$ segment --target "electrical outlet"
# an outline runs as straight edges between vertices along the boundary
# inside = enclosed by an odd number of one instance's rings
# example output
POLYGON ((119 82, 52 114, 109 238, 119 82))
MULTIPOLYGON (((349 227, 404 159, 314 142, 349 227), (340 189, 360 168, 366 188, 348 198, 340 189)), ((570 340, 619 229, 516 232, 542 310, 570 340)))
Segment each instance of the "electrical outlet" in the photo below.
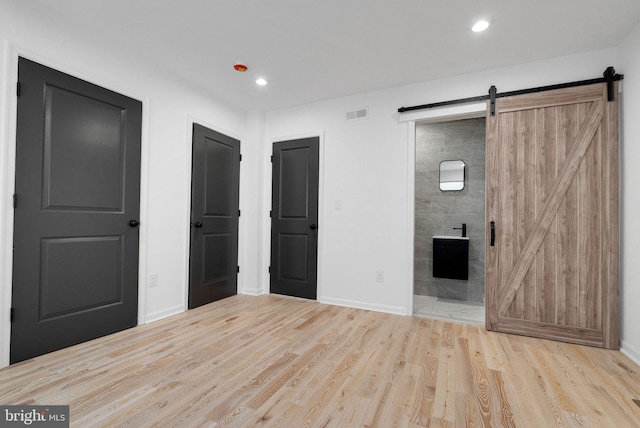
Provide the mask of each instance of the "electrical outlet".
POLYGON ((376 280, 379 284, 380 283, 384 282, 384 272, 382 271, 377 271, 376 274, 376 280))
POLYGON ((153 288, 157 287, 158 283, 158 274, 156 273, 154 273, 149 275, 149 288, 153 288))
POLYGON ((342 210, 342 200, 338 199, 335 200, 335 206, 334 204, 335 210, 342 210))

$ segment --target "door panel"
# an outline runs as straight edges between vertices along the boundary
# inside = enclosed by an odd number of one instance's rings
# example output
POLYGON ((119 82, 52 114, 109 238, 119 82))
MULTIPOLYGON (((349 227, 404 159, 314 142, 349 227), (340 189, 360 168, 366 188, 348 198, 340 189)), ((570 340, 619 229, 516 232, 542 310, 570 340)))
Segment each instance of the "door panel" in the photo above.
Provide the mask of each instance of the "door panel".
POLYGON ((123 202, 123 160, 125 140, 122 136, 122 108, 88 96, 71 92, 62 88, 47 86, 45 100, 44 177, 43 208, 48 209, 73 209, 121 211, 123 202))
POLYGON ((88 310, 121 302, 123 284, 122 247, 123 243, 121 237, 100 237, 60 238, 41 239, 41 269, 42 273, 40 303, 40 319, 45 320, 73 312, 88 310), (74 260, 75 270, 68 269, 68 260, 74 260))
POLYGON ((15 314, 11 335, 11 363, 15 362, 137 325, 138 265, 138 229, 128 223, 139 218, 141 103, 137 101, 21 58, 18 65, 21 90, 18 102, 16 157, 16 206, 15 210, 12 306, 15 314))
POLYGON ((292 234, 282 233, 279 236, 278 249, 278 279, 281 281, 299 281, 308 282, 308 276, 309 239, 307 234, 292 234))
POLYGON ((488 116, 487 212, 491 221, 495 221, 496 244, 487 246, 487 329, 612 348, 618 347, 617 297, 618 289, 618 204, 618 106, 616 102, 607 102, 606 87, 602 84, 498 99, 498 114, 494 117, 488 116))
POLYGON ((310 151, 308 147, 281 150, 280 154, 279 213, 279 218, 284 219, 298 219, 307 220, 309 217, 309 172, 310 151))
POLYGON ((230 185, 234 180, 233 174, 235 165, 239 160, 239 155, 233 146, 220 142, 213 138, 205 137, 204 143, 206 154, 205 172, 206 178, 206 185, 205 210, 204 215, 214 217, 230 217, 238 205, 233 202, 234 189, 230 185))
POLYGON ((237 290, 238 239, 239 205, 240 142, 236 140, 195 123, 193 131, 192 207, 191 211, 192 225, 190 256, 190 274, 189 307, 193 308, 236 294, 237 290))
POLYGON ((231 234, 203 234, 204 250, 203 258, 209 262, 205 264, 204 271, 204 278, 203 285, 212 285, 218 282, 228 280, 231 275, 231 270, 235 271, 234 266, 230 266, 231 234))
POLYGON ((311 299, 317 299, 317 245, 319 154, 319 137, 273 143, 272 222, 270 284, 272 293, 289 295, 311 299))

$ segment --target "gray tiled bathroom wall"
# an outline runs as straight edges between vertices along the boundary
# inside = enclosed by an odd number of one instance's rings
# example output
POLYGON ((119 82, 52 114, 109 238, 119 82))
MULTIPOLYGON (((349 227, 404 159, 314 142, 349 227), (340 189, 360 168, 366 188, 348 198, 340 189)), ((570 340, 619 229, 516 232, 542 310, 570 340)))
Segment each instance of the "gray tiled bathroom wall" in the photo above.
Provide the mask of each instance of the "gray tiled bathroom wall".
POLYGON ((485 294, 485 161, 485 118, 479 118, 428 124, 416 124, 415 216, 414 257, 414 294, 462 301, 483 302, 485 294), (470 239, 469 258, 469 277, 468 281, 437 278, 432 276, 433 262, 432 237, 436 235, 460 235, 461 231, 452 229, 459 226, 463 223, 467 223, 467 235, 470 239), (442 192, 439 188, 439 165, 442 160, 463 160, 466 165, 465 188, 461 191, 442 192))

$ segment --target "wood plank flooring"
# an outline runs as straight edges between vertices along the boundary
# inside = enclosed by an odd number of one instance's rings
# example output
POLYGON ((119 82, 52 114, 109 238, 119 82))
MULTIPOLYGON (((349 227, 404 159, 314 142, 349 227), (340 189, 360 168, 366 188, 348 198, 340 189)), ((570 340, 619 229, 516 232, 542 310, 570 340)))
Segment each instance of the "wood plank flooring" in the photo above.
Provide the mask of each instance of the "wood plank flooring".
POLYGON ((632 401, 640 399, 640 368, 620 352, 490 332, 480 327, 414 317, 406 317, 321 304, 315 302, 272 295, 258 297, 238 295, 173 317, 72 347, 0 370, 0 404, 70 404, 72 426, 291 427, 640 427, 640 407, 632 401))

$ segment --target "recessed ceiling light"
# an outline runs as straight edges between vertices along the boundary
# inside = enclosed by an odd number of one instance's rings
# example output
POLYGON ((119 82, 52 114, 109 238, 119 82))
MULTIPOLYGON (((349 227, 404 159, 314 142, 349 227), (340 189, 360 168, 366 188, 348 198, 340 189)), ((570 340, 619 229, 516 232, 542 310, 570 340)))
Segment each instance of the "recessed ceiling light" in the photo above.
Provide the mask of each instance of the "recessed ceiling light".
POLYGON ((256 80, 256 84, 262 86, 263 86, 267 85, 267 81, 266 80, 262 78, 259 78, 256 80))
POLYGON ((479 21, 472 27, 472 31, 477 32, 481 32, 487 29, 489 26, 490 25, 488 21, 482 20, 480 21, 479 21))

